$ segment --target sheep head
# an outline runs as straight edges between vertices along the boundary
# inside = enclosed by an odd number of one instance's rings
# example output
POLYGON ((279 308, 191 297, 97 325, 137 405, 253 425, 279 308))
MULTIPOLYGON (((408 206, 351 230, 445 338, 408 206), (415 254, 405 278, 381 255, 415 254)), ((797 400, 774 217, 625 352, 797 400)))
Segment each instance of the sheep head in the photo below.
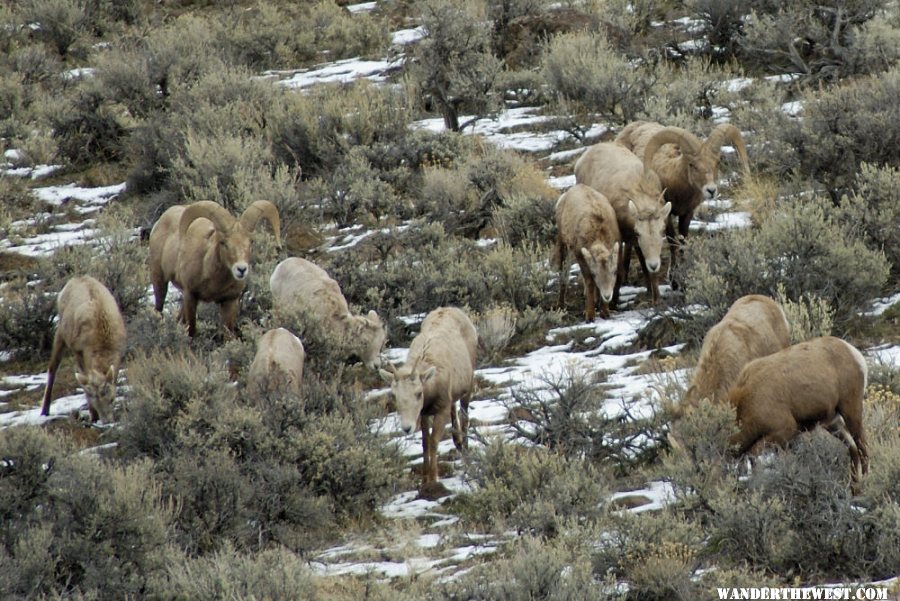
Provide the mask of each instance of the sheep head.
POLYGON ((734 125, 727 123, 721 123, 711 133, 704 144, 704 147, 707 153, 715 156, 716 167, 720 157, 720 150, 726 141, 730 141, 736 150, 741 161, 745 176, 750 174, 749 162, 745 143, 739 129, 734 125))
POLYGON ((343 318, 352 322, 349 329, 352 339, 358 347, 357 353, 368 369, 378 369, 381 364, 380 354, 387 337, 387 332, 381 319, 374 310, 370 310, 366 316, 353 316, 348 314, 343 318))
POLYGON ((594 278, 602 300, 606 303, 610 302, 614 292, 620 248, 620 242, 615 242, 610 248, 598 241, 591 244, 590 248, 581 247, 580 252, 594 278))
POLYGON ((260 200, 256 201, 247 208, 239 219, 235 219, 223 206, 211 201, 199 201, 187 207, 182 214, 179 224, 180 235, 184 237, 192 223, 199 218, 208 219, 215 227, 213 242, 219 263, 227 268, 234 279, 240 282, 245 281, 249 274, 249 267, 252 255, 251 246, 251 235, 262 216, 270 222, 278 245, 280 246, 280 220, 277 209, 272 203, 260 200))
POLYGON ((661 266, 661 255, 665 238, 666 222, 672 207, 671 202, 663 203, 664 191, 651 203, 636 203, 634 199, 629 200, 628 205, 629 216, 634 223, 633 230, 637 240, 637 244, 644 257, 648 271, 655 274, 661 266))
POLYGON ((380 369, 379 372, 381 376, 391 387, 400 421, 401 429, 407 434, 413 431, 424 406, 425 385, 435 376, 437 369, 434 365, 423 370, 419 369, 419 362, 417 358, 411 366, 403 366, 397 369, 390 363, 386 364, 387 369, 380 369))
POLYGON ((682 128, 674 127, 666 127, 655 134, 648 143, 644 152, 644 163, 645 169, 650 169, 659 149, 666 144, 673 144, 679 148, 680 156, 676 155, 683 180, 689 187, 700 192, 705 200, 711 200, 717 194, 717 168, 721 143, 715 149, 707 143, 703 143, 695 136, 682 128))
POLYGON ((112 415, 112 405, 115 398, 116 388, 116 375, 114 366, 110 365, 106 372, 90 369, 85 373, 75 371, 75 377, 77 382, 83 389, 88 402, 88 406, 104 421, 111 421, 112 415))

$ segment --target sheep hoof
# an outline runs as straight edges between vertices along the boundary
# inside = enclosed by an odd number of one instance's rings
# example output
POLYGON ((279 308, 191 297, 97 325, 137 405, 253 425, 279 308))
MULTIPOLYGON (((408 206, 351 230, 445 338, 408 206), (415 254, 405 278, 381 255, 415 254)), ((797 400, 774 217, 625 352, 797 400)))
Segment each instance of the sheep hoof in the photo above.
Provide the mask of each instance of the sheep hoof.
POLYGON ((448 489, 439 481, 434 481, 436 482, 423 483, 416 498, 428 500, 436 500, 450 495, 453 493, 448 489))

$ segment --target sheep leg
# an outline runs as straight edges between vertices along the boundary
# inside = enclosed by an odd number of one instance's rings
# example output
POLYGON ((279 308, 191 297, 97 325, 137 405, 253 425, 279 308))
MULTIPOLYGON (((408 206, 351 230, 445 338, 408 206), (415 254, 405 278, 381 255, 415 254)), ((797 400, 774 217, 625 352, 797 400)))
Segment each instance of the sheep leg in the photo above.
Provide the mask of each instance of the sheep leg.
MULTIPOLYGON (((674 279, 674 271, 678 261, 683 252, 682 238, 676 236, 674 220, 676 218, 670 214, 666 222, 666 228, 665 233, 670 252, 670 260, 669 271, 670 281, 673 289, 678 290, 681 285, 674 279)), ((680 229, 682 221, 688 217, 679 217, 679 229, 680 229)))
POLYGON ((232 335, 235 335, 237 317, 239 311, 240 303, 239 299, 235 299, 222 302, 220 305, 220 312, 222 320, 228 333, 232 335))
POLYGON ((167 298, 168 284, 161 270, 155 268, 151 270, 151 279, 155 300, 155 308, 158 312, 162 312, 166 297, 167 298))
POLYGON ((460 430, 463 449, 464 451, 468 449, 468 442, 467 435, 469 423, 469 406, 472 396, 471 392, 467 392, 460 400, 460 410, 459 414, 460 430))
POLYGON ((622 275, 622 284, 626 283, 628 274, 630 268, 632 257, 633 246, 631 242, 625 242, 621 260, 619 267, 620 267, 619 271, 622 275))
POLYGON ((564 265, 567 253, 564 244, 558 236, 554 259, 558 268, 559 276, 559 292, 558 307, 561 311, 565 309, 565 300, 567 291, 568 279, 568 265, 564 265))
POLYGON ((843 418, 846 430, 852 438, 856 448, 848 446, 850 450, 853 468, 854 483, 858 483, 860 477, 868 472, 868 447, 863 428, 862 421, 862 398, 855 402, 847 403, 842 403, 838 408, 838 412, 843 418))
POLYGON ((646 286, 651 298, 653 304, 656 304, 659 300, 659 294, 658 283, 653 273, 652 275, 647 267, 645 259, 639 245, 635 249, 640 265, 642 272, 645 276, 646 286))
POLYGON ((183 290, 183 296, 181 316, 181 321, 187 324, 189 337, 193 337, 196 332, 196 322, 197 300, 195 296, 190 292, 186 290, 183 290))
POLYGON ((425 484, 437 482, 438 478, 438 466, 437 455, 438 445, 442 438, 449 416, 445 413, 441 413, 431 417, 432 422, 430 436, 423 428, 423 445, 427 442, 428 448, 426 452, 427 463, 425 473, 425 484))
POLYGON ((596 283, 590 270, 584 259, 579 256, 575 258, 580 268, 584 287, 585 305, 585 318, 587 322, 593 322, 595 317, 596 295, 596 283))
POLYGON ((48 416, 51 402, 51 395, 54 384, 56 373, 60 364, 64 348, 64 344, 61 335, 57 329, 53 342, 48 368, 47 382, 40 415, 48 416))

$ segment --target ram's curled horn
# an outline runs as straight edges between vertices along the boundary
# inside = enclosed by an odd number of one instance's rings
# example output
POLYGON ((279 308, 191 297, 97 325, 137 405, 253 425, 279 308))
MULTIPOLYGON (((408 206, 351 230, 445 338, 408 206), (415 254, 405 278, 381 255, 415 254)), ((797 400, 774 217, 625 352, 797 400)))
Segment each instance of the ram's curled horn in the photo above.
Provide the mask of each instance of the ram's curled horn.
POLYGON ((260 219, 265 218, 271 224, 276 243, 280 248, 281 244, 281 238, 280 234, 281 226, 279 213, 275 205, 268 201, 264 200, 257 200, 250 205, 242 214, 240 218, 241 226, 248 232, 254 231, 260 219))
POLYGON ((750 171, 749 162, 745 143, 739 129, 731 123, 721 123, 710 134, 705 144, 711 150, 718 154, 726 141, 730 141, 736 150, 741 161, 745 174, 749 175, 750 171))
POLYGON ((223 232, 227 232, 233 227, 235 220, 233 216, 223 207, 217 203, 212 201, 198 201, 186 207, 181 216, 179 223, 179 233, 183 237, 193 221, 202 217, 210 220, 218 231, 223 232))
POLYGON ((702 148, 702 142, 695 136, 689 132, 681 128, 670 126, 661 130, 650 139, 645 148, 643 158, 645 169, 649 169, 654 156, 662 145, 671 143, 679 146, 682 152, 686 154, 698 154, 702 148))

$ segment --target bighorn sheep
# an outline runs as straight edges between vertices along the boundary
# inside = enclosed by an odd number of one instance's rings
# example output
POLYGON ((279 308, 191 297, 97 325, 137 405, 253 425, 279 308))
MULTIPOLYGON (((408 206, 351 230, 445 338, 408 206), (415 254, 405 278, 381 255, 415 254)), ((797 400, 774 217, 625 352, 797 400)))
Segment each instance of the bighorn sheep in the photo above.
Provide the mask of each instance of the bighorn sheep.
POLYGON ((84 390, 92 422, 100 418, 108 422, 112 416, 112 403, 115 397, 117 375, 125 348, 126 334, 125 324, 119 308, 113 296, 103 284, 88 275, 71 278, 58 295, 57 304, 59 319, 50 356, 46 389, 40 415, 49 416, 52 391, 57 370, 61 362, 63 351, 68 348, 73 352, 77 363, 76 380, 84 390))
POLYGON ((845 435, 840 436, 849 449, 852 462, 852 481, 856 492, 860 476, 868 470, 868 450, 863 428, 863 399, 867 381, 867 366, 864 358, 858 350, 841 339, 827 336, 796 344, 778 352, 752 361, 744 367, 728 395, 729 402, 736 408, 739 431, 732 440, 741 454, 770 442, 783 446, 802 429, 810 429, 820 424, 845 435))
POLYGON ((621 238, 614 209, 606 197, 592 188, 581 184, 577 184, 560 196, 556 204, 556 220, 558 231, 554 260, 558 267, 560 284, 559 297, 559 307, 564 308, 569 272, 569 253, 574 254, 582 275, 585 297, 585 319, 590 322, 594 320, 595 315, 596 293, 599 288, 601 300, 601 316, 609 317, 608 304, 614 292, 620 254, 621 238))
POLYGON ((183 292, 181 320, 188 324, 188 335, 194 336, 196 329, 196 310, 199 301, 219 303, 223 323, 230 333, 234 332, 241 297, 249 276, 251 256, 251 235, 261 217, 267 219, 272 227, 276 242, 280 246, 280 218, 276 207, 268 201, 256 201, 237 219, 222 206, 212 201, 200 201, 187 206, 177 205, 166 210, 155 224, 149 236, 151 281, 154 289, 156 310, 162 311, 170 281, 183 292))
POLYGON ((478 337, 474 325, 460 309, 452 307, 441 307, 430 312, 422 324, 420 333, 412 340, 405 365, 396 367, 389 363, 378 372, 391 386, 395 400, 402 430, 407 433, 411 432, 419 420, 422 433, 423 457, 423 493, 427 493, 429 487, 438 487, 437 448, 449 420, 452 424, 454 444, 461 451, 467 446, 468 406, 473 391, 478 337), (456 399, 462 406, 458 417, 455 406, 456 399))
POLYGON ((663 203, 663 192, 658 176, 651 170, 645 169, 641 160, 621 144, 609 142, 594 145, 579 158, 575 165, 576 182, 591 187, 606 196, 615 211, 622 240, 624 244, 623 269, 619 269, 611 306, 615 306, 618 301, 620 287, 626 275, 625 270, 632 246, 636 248, 641 267, 646 279, 648 290, 654 303, 659 299, 658 284, 653 276, 661 267, 661 256, 666 220, 671 210, 671 203, 663 203))
POLYGON ((711 328, 704 338, 698 362, 692 378, 692 382, 683 398, 682 407, 690 407, 705 398, 715 402, 726 401, 728 391, 737 379, 743 367, 751 360, 777 352, 790 346, 790 328, 781 306, 768 297, 760 295, 746 295, 734 302, 720 322, 711 328))
POLYGON ((370 310, 366 316, 352 314, 337 282, 330 277, 326 271, 313 263, 301 258, 288 258, 278 264, 271 275, 270 280, 274 308, 280 311, 298 308, 306 311, 333 335, 336 342, 350 354, 357 355, 370 370, 381 366, 380 353, 386 339, 386 330, 376 311, 370 310))
POLYGON ((667 224, 666 232, 674 261, 681 240, 686 238, 695 210, 705 200, 712 200, 717 195, 717 174, 721 147, 728 140, 733 144, 743 165, 745 175, 750 172, 745 143, 738 128, 728 123, 719 124, 704 142, 686 130, 676 127, 665 127, 655 122, 637 121, 625 127, 615 140, 635 153, 647 167, 656 172, 665 191, 665 197, 672 205, 671 217, 667 224), (678 238, 676 238, 674 220, 678 216, 678 238))
POLYGON ((295 395, 299 394, 303 375, 305 353, 302 343, 294 334, 283 328, 277 328, 268 331, 259 339, 255 356, 250 366, 247 378, 248 388, 252 394, 263 394, 267 392, 287 392, 295 395))

